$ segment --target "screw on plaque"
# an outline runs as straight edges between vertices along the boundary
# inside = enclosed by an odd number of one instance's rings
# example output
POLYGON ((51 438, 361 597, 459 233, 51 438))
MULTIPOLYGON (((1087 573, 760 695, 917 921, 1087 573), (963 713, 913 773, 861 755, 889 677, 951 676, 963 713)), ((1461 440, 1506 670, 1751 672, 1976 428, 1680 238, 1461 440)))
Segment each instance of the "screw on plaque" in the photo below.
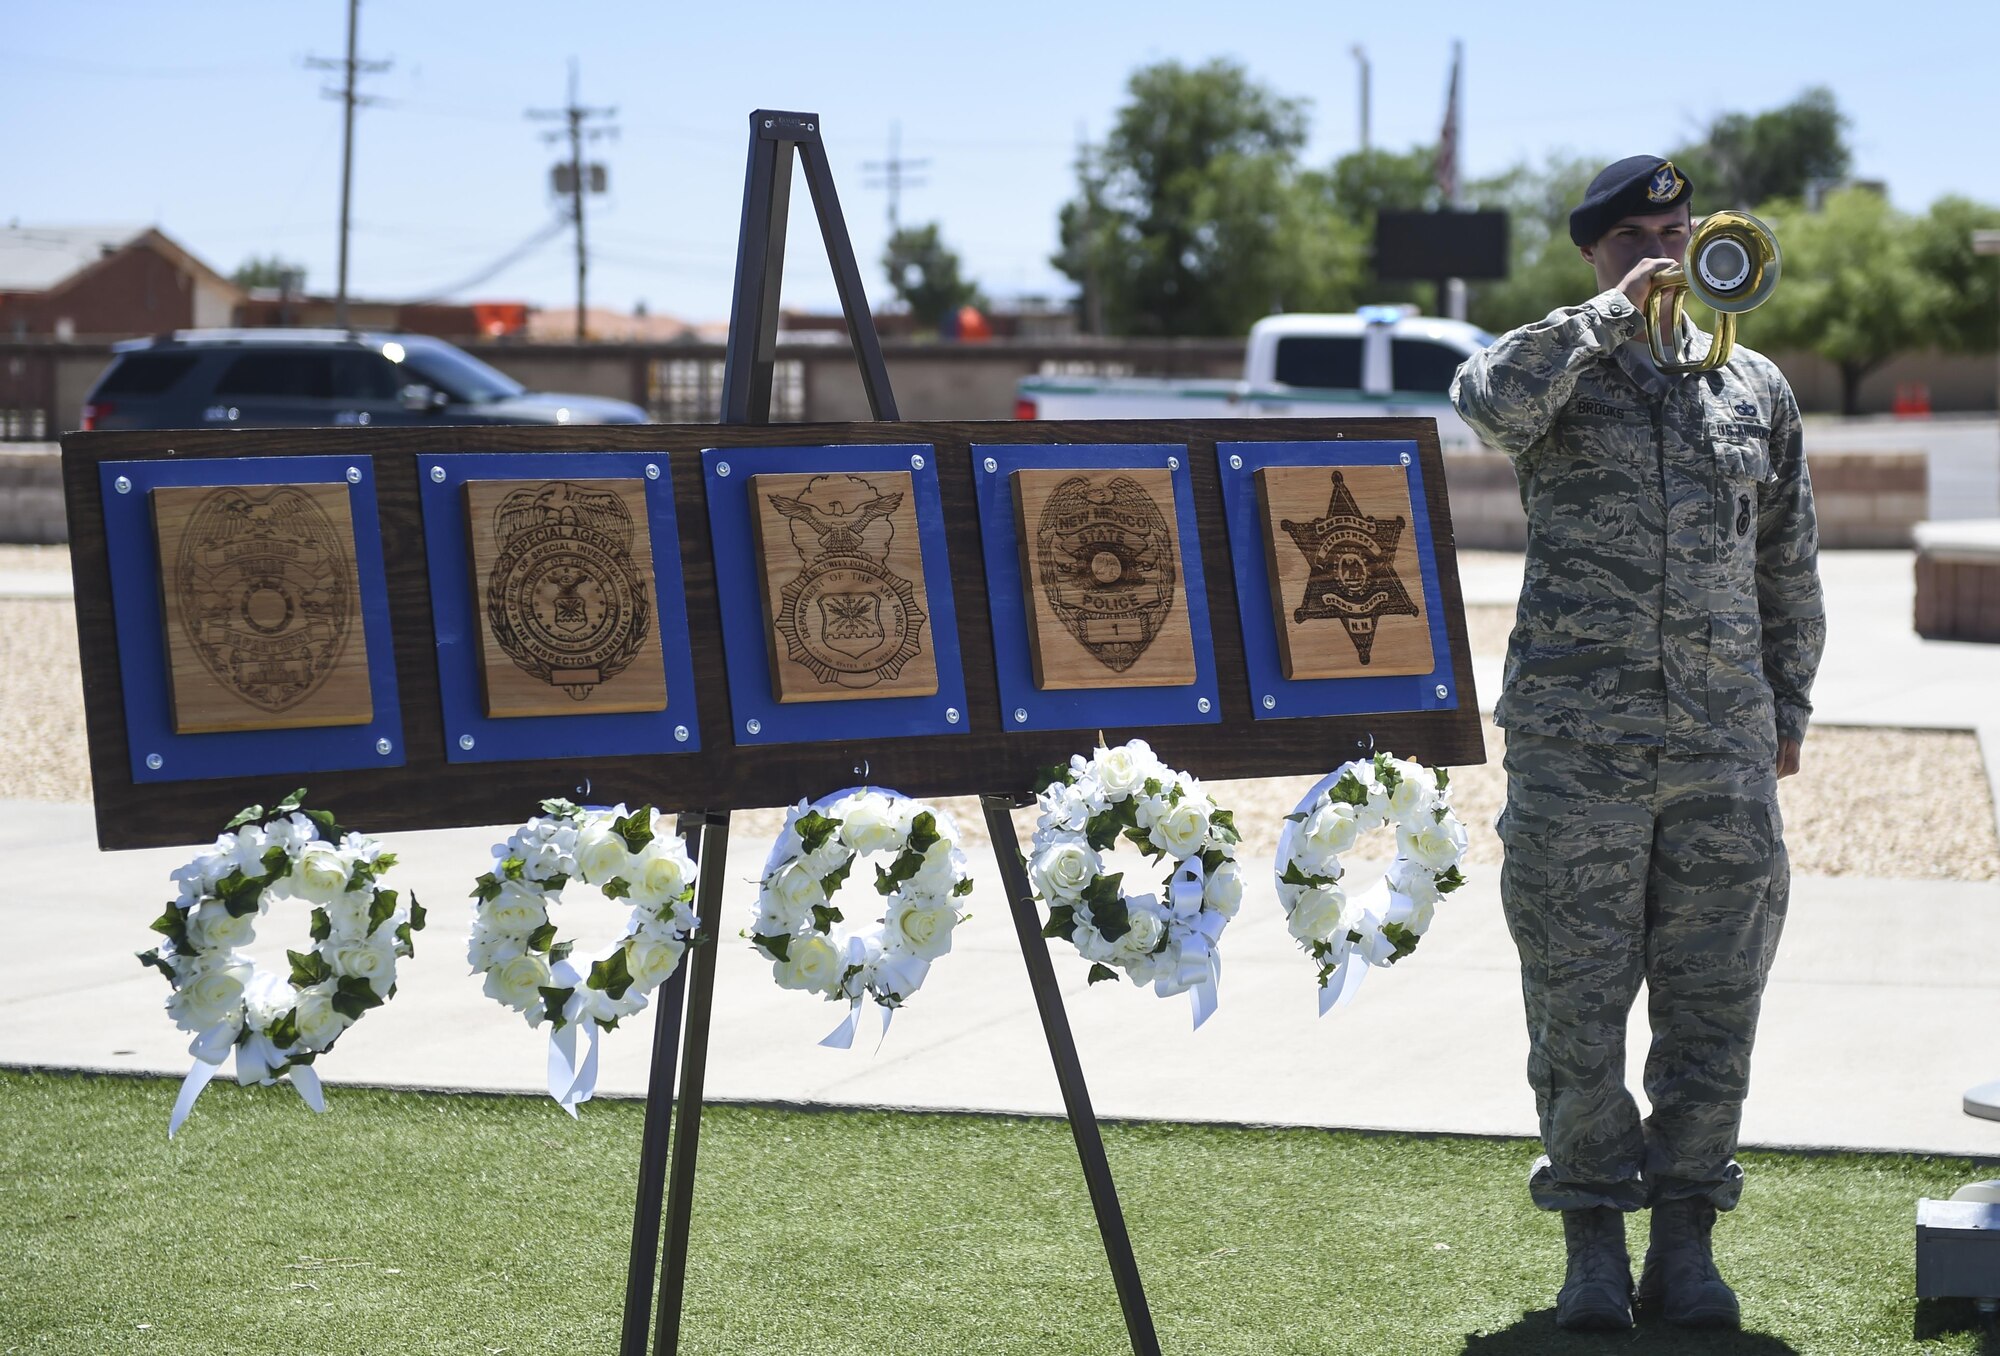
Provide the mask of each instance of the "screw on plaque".
POLYGON ((1412 458, 1408 452, 1400 454, 1400 461, 1402 465, 1407 467, 1411 464, 1412 458))
POLYGON ((152 753, 147 755, 145 762, 147 767, 151 770, 160 770, 163 766, 164 761, 161 755, 157 753, 152 753))
POLYGON ((114 482, 114 487, 119 494, 128 494, 132 488, 132 483, 128 477, 121 475, 114 482))
POLYGON ((726 477, 730 475, 731 471, 730 464, 725 461, 716 463, 716 474, 720 477, 726 477))
POLYGON ((1170 456, 1167 459, 1167 467, 1170 471, 1179 469, 1180 462, 1178 457, 1170 456))
POLYGON ((983 464, 984 470, 989 473, 997 472, 998 466, 996 459, 989 456, 984 459, 983 464))
POLYGON ((384 737, 376 741, 375 748, 378 755, 387 756, 393 752, 393 744, 388 738, 384 737))
POLYGON ((1205 697, 1200 697, 1197 702, 1197 708, 1200 713, 1205 714, 1209 712, 1212 708, 1212 704, 1209 698, 1205 697))
POLYGON ((1440 684, 1435 688, 1435 692, 1438 699, 1443 700, 1448 697, 1448 688, 1444 685, 1440 684))
POLYGON ((458 740, 459 747, 463 750, 469 751, 474 748, 476 742, 474 736, 470 734, 462 734, 458 740))
POLYGON ((1275 697, 1269 694, 1265 694, 1261 699, 1261 703, 1265 710, 1270 710, 1274 709, 1277 703, 1275 697))
POLYGON ((648 463, 645 468, 645 473, 648 479, 655 480, 659 479, 661 473, 660 468, 656 463, 648 463))
POLYGON ((674 732, 675 739, 679 742, 687 742, 690 737, 690 733, 689 728, 685 725, 676 725, 674 732))
POLYGON ((922 470, 925 464, 925 460, 921 454, 913 454, 909 460, 913 470, 922 470))
POLYGON ((948 707, 946 711, 945 716, 947 723, 955 725, 960 722, 960 712, 958 708, 954 707, 948 707))
POLYGON ((762 729, 762 725, 760 720, 756 718, 750 718, 746 723, 745 728, 748 734, 755 736, 760 734, 762 729))
POLYGON ((435 483, 442 483, 446 478, 446 471, 442 466, 434 465, 430 470, 429 475, 431 480, 435 483))
POLYGON ((1232 454, 1230 458, 1230 465, 1232 469, 1242 469, 1243 463, 1241 456, 1232 454))
POLYGON ((1017 707, 1013 713, 1013 718, 1016 723, 1025 723, 1028 718, 1028 714, 1025 708, 1017 707))
POLYGON ((346 472, 346 478, 349 483, 354 484, 358 484, 362 478, 362 474, 358 466, 350 466, 346 472))

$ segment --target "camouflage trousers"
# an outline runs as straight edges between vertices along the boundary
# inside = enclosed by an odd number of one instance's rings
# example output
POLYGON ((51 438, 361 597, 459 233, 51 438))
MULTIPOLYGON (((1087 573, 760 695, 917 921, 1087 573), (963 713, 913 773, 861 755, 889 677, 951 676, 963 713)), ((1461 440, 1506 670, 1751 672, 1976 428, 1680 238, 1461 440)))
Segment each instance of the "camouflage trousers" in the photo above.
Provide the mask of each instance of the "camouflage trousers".
POLYGON ((1530 1046, 1528 1066, 1545 1152, 1530 1177, 1530 1195, 1545 1210, 1607 1205, 1630 1211, 1672 1198, 1705 1197, 1725 1211, 1737 1203, 1743 1172, 1734 1159, 1761 996, 1785 917, 1789 880, 1772 765, 1734 755, 1678 755, 1653 747, 1596 744, 1509 731, 1505 761, 1509 792, 1498 826, 1506 853, 1500 882, 1503 910, 1520 955, 1530 1046), (1626 1079, 1626 1020, 1644 981, 1653 1036, 1642 1079, 1652 1110, 1642 1123, 1626 1079))

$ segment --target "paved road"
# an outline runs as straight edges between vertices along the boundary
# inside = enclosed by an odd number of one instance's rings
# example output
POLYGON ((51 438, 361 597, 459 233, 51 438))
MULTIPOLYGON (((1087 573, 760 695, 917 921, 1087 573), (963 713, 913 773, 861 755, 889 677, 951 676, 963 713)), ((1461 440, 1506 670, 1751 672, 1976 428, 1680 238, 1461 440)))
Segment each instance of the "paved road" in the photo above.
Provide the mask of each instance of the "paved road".
POLYGON ((1921 451, 1929 454, 1929 517, 1935 520, 2000 517, 2000 421, 1989 415, 1953 416, 1903 420, 1892 416, 1872 416, 1849 419, 1808 417, 1805 436, 1808 454, 1832 451, 1921 451))

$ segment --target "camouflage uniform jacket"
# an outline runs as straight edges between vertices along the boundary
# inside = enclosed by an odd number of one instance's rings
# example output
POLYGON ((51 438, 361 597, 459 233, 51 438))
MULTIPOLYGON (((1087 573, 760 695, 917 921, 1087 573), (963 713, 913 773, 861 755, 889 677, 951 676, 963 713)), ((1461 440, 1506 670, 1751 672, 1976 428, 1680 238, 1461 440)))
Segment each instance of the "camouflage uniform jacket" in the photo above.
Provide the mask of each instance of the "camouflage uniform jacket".
MULTIPOLYGON (((1529 524, 1524 582, 1495 719, 1504 728, 1595 742, 1662 746, 1670 751, 1775 758, 1777 739, 1801 740, 1810 714, 1809 690, 1825 643, 1815 518, 1796 398, 1774 363, 1739 344, 1720 370, 1666 376, 1625 341, 1644 334, 1644 317, 1618 289, 1509 332, 1461 366, 1450 389, 1453 404, 1479 436, 1514 460, 1529 524)), ((1699 357, 1709 340, 1683 321, 1683 344, 1699 357)))

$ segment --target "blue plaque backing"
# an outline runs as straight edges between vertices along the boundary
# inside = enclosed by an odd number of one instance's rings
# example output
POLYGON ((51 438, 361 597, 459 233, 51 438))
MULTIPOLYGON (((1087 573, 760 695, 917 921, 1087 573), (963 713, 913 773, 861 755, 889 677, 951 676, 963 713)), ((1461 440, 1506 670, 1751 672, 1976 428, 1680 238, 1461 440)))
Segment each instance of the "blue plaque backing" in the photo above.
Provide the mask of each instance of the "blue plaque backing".
POLYGON ((697 751, 700 742, 678 529, 667 452, 631 453, 462 453, 420 457, 418 468, 448 761, 457 763, 591 757, 697 751), (644 484, 658 625, 668 704, 660 711, 495 718, 486 715, 481 672, 481 642, 463 493, 467 480, 633 479, 644 484))
POLYGON ((994 641, 1003 727, 1011 731, 1112 728, 1221 722, 1210 620, 1186 446, 1167 444, 1096 445, 998 444, 971 447, 994 641), (1101 688, 1044 690, 1035 686, 1011 481, 1016 469, 1100 468, 1168 469, 1172 480, 1181 577, 1189 615, 1196 669, 1195 682, 1178 686, 1118 686, 1114 681, 1101 688))
POLYGON ((1421 463, 1415 442, 1218 442, 1216 448, 1255 719, 1457 709, 1458 699, 1451 677, 1451 651, 1438 583, 1436 558, 1421 463), (1432 652, 1437 665, 1431 674, 1289 680, 1284 677, 1277 640, 1255 473, 1265 466, 1398 466, 1406 467, 1413 518, 1414 546, 1418 559, 1432 652))
POLYGON ((970 726, 934 447, 928 444, 740 447, 702 452, 735 742, 741 746, 968 733, 970 726), (760 474, 893 472, 911 474, 938 686, 936 694, 784 704, 775 699, 767 649, 748 488, 750 478, 760 474))
POLYGON ((100 462, 99 475, 129 756, 135 784, 400 766, 405 762, 393 646, 371 457, 280 456, 100 462), (164 487, 343 483, 348 485, 373 718, 368 724, 182 734, 174 730, 171 706, 171 675, 150 491, 164 487))

